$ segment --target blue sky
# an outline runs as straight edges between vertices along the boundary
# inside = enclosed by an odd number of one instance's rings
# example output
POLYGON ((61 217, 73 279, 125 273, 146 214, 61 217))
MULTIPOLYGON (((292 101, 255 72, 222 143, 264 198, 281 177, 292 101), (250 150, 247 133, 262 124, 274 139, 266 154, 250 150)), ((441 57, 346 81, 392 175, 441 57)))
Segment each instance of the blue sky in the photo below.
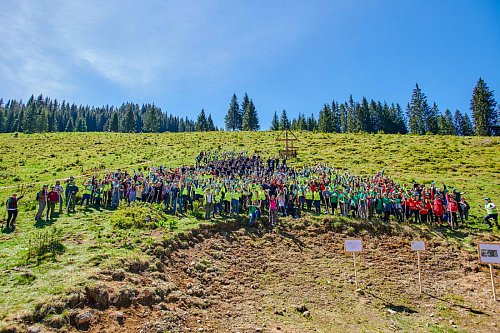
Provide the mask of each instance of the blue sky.
POLYGON ((221 126, 233 92, 241 99, 245 92, 252 98, 259 114, 262 129, 268 129, 274 111, 287 110, 289 116, 296 116, 299 112, 317 115, 324 103, 347 100, 351 93, 356 100, 366 97, 406 105, 417 82, 431 102, 436 102, 441 110, 468 110, 472 90, 479 77, 483 77, 490 88, 496 91, 496 100, 500 99, 500 1, 353 0, 335 1, 219 1, 215 0, 193 1, 73 1, 69 0, 47 1, 0 0, 0 97, 26 100, 32 94, 41 94, 79 104, 102 105, 131 101, 139 104, 153 102, 164 111, 177 115, 195 118, 202 108, 213 115, 216 125, 221 126))

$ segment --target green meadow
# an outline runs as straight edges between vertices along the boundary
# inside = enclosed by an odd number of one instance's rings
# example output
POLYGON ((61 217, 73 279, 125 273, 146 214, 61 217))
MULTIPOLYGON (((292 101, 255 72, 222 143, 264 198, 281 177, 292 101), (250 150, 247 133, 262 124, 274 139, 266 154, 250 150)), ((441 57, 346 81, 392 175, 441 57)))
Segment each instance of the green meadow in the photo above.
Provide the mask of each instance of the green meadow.
MULTIPOLYGON (((145 248, 153 246, 158 240, 198 225, 200 216, 197 212, 178 218, 163 214, 160 207, 134 207, 102 212, 77 207, 77 213, 70 216, 62 214, 53 221, 34 224, 35 193, 44 184, 72 176, 84 178, 106 170, 125 169, 145 170, 150 165, 177 166, 195 163, 195 157, 200 151, 216 149, 246 151, 260 154, 265 157, 277 155, 284 143, 276 142, 277 132, 210 132, 202 133, 125 134, 115 133, 1 134, 0 141, 3 153, 0 157, 0 194, 2 205, 0 220, 3 224, 6 218, 5 201, 10 193, 26 191, 26 196, 21 201, 17 227, 14 232, 4 230, 0 235, 0 300, 0 321, 33 311, 37 303, 82 287, 91 282, 99 270, 122 266, 142 258, 145 248), (132 229, 125 222, 134 208, 138 211, 138 220, 147 215, 153 217, 154 223, 137 227, 132 220, 132 229)), ((489 232, 481 222, 484 212, 477 207, 484 204, 483 197, 488 196, 499 205, 500 198, 500 139, 495 137, 422 136, 371 134, 329 134, 305 132, 297 134, 298 158, 288 164, 299 168, 305 165, 327 164, 339 169, 348 169, 351 173, 364 175, 385 170, 385 174, 401 183, 420 183, 443 182, 464 192, 471 206, 471 218, 464 232, 489 232)))

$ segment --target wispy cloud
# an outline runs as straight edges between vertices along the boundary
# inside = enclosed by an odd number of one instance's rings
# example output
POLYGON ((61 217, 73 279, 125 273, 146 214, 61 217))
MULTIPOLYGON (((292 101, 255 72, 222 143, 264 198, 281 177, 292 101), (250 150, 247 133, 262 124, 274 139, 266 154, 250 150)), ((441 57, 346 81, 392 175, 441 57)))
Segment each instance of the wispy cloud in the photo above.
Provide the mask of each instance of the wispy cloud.
POLYGON ((285 8, 262 3, 260 8, 250 8, 241 3, 213 1, 160 1, 141 4, 135 1, 53 1, 49 5, 27 0, 13 3, 0 14, 0 73, 4 82, 0 84, 1 92, 14 96, 39 92, 56 95, 76 90, 81 86, 77 73, 84 72, 128 90, 150 89, 159 85, 168 88, 194 80, 215 80, 235 70, 245 61, 251 63, 260 61, 293 42, 304 31, 303 16, 295 16, 285 8), (248 11, 248 17, 245 12, 234 15, 239 11, 248 11))

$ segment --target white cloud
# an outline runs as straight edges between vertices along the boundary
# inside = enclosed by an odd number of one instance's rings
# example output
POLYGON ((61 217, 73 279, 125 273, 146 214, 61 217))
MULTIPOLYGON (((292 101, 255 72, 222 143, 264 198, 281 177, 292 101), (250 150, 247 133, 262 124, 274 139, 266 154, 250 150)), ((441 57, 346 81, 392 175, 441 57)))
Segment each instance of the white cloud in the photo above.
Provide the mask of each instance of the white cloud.
POLYGON ((39 91, 51 95, 57 95, 78 89, 79 83, 78 72, 96 76, 130 90, 142 90, 156 87, 160 84, 166 88, 196 80, 213 81, 235 70, 243 64, 257 62, 277 52, 299 38, 304 30, 304 11, 298 15, 292 10, 278 6, 262 5, 259 9, 239 3, 236 9, 233 2, 206 1, 158 2, 141 3, 133 1, 60 1, 48 4, 35 1, 22 1, 0 14, 0 54, 0 76, 4 79, 0 84, 0 89, 11 96, 28 95, 39 91))

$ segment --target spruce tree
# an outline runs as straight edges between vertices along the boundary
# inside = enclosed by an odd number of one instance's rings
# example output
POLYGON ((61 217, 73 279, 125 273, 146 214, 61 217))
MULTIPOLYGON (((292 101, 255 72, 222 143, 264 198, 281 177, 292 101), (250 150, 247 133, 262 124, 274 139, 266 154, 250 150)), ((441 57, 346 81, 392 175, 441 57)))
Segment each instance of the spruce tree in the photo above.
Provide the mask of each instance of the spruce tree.
POLYGON ((160 131, 161 112, 153 105, 148 105, 143 107, 146 109, 145 115, 144 113, 143 130, 145 132, 156 133, 160 131))
POLYGON ((81 116, 79 116, 78 118, 77 116, 75 128, 76 132, 85 132, 87 131, 87 127, 85 119, 81 116))
POLYGON ((122 122, 122 131, 127 133, 131 133, 135 131, 135 117, 133 109, 130 105, 127 109, 122 122))
POLYGON ((311 114, 307 121, 307 130, 310 131, 316 131, 317 129, 317 122, 314 116, 314 114, 311 114))
POLYGON ((428 108, 427 99, 425 95, 421 90, 417 83, 414 89, 413 89, 411 101, 407 106, 407 114, 410 134, 419 134, 421 135, 426 133, 424 118, 424 114, 428 108))
POLYGON ((119 123, 118 114, 115 112, 114 111, 109 121, 109 125, 108 130, 110 132, 119 132, 119 123))
POLYGON ((203 131, 207 131, 208 129, 208 125, 207 120, 204 109, 202 109, 199 115, 198 115, 195 127, 196 131, 202 132, 203 131))
POLYGON ((462 123, 461 128, 463 137, 464 136, 470 136, 474 135, 474 128, 472 122, 467 113, 464 113, 464 115, 462 119, 462 123))
POLYGON ((336 103, 333 99, 331 107, 332 111, 332 128, 333 132, 338 133, 342 132, 341 131, 341 127, 340 116, 341 118, 340 112, 339 105, 340 104, 336 103))
POLYGON ((207 120, 207 131, 216 131, 216 128, 213 121, 211 114, 209 114, 207 120))
POLYGON ((454 114, 453 121, 454 126, 456 134, 457 135, 463 136, 463 128, 462 130, 463 117, 460 111, 458 110, 456 110, 454 114))
POLYGON ((280 119, 280 126, 279 124, 280 130, 290 129, 290 122, 288 118, 287 113, 285 109, 283 109, 280 119))
POLYGON ((434 134, 438 134, 439 132, 439 126, 438 121, 440 114, 438 107, 436 103, 435 104, 434 102, 432 107, 427 106, 427 101, 424 101, 424 110, 423 108, 424 116, 424 124, 426 131, 426 133, 434 134))
POLYGON ((325 103, 323 108, 322 109, 319 113, 318 120, 318 131, 320 132, 329 133, 333 132, 333 117, 331 109, 329 105, 325 103))
POLYGON ((473 91, 473 94, 471 100, 470 108, 473 118, 475 134, 481 136, 491 136, 493 133, 493 126, 496 125, 498 116, 497 111, 495 108, 496 102, 494 99, 494 95, 482 78, 479 79, 473 91))
POLYGON ((250 100, 247 105, 246 108, 244 115, 243 113, 242 126, 242 130, 245 131, 256 131, 260 129, 260 127, 257 113, 254 105, 252 100, 250 100))
POLYGON ((456 130, 454 126, 452 112, 448 109, 447 108, 444 114, 439 116, 439 134, 444 135, 456 135, 456 130))
POLYGON ((74 132, 75 130, 73 119, 73 118, 70 117, 68 120, 64 131, 67 132, 74 132))
POLYGON ((278 115, 277 117, 277 112, 275 111, 273 116, 270 128, 271 131, 278 131, 280 129, 280 125, 278 115))
POLYGON ((22 123, 23 123, 22 127, 24 132, 27 133, 33 133, 36 131, 37 119, 37 113, 36 106, 34 102, 32 102, 28 107, 27 105, 26 111, 24 114, 24 118, 22 118, 22 123))
POLYGON ((241 122, 240 111, 236 95, 234 94, 233 94, 228 111, 225 117, 225 124, 226 130, 230 130, 234 131, 240 128, 239 126, 241 122))

